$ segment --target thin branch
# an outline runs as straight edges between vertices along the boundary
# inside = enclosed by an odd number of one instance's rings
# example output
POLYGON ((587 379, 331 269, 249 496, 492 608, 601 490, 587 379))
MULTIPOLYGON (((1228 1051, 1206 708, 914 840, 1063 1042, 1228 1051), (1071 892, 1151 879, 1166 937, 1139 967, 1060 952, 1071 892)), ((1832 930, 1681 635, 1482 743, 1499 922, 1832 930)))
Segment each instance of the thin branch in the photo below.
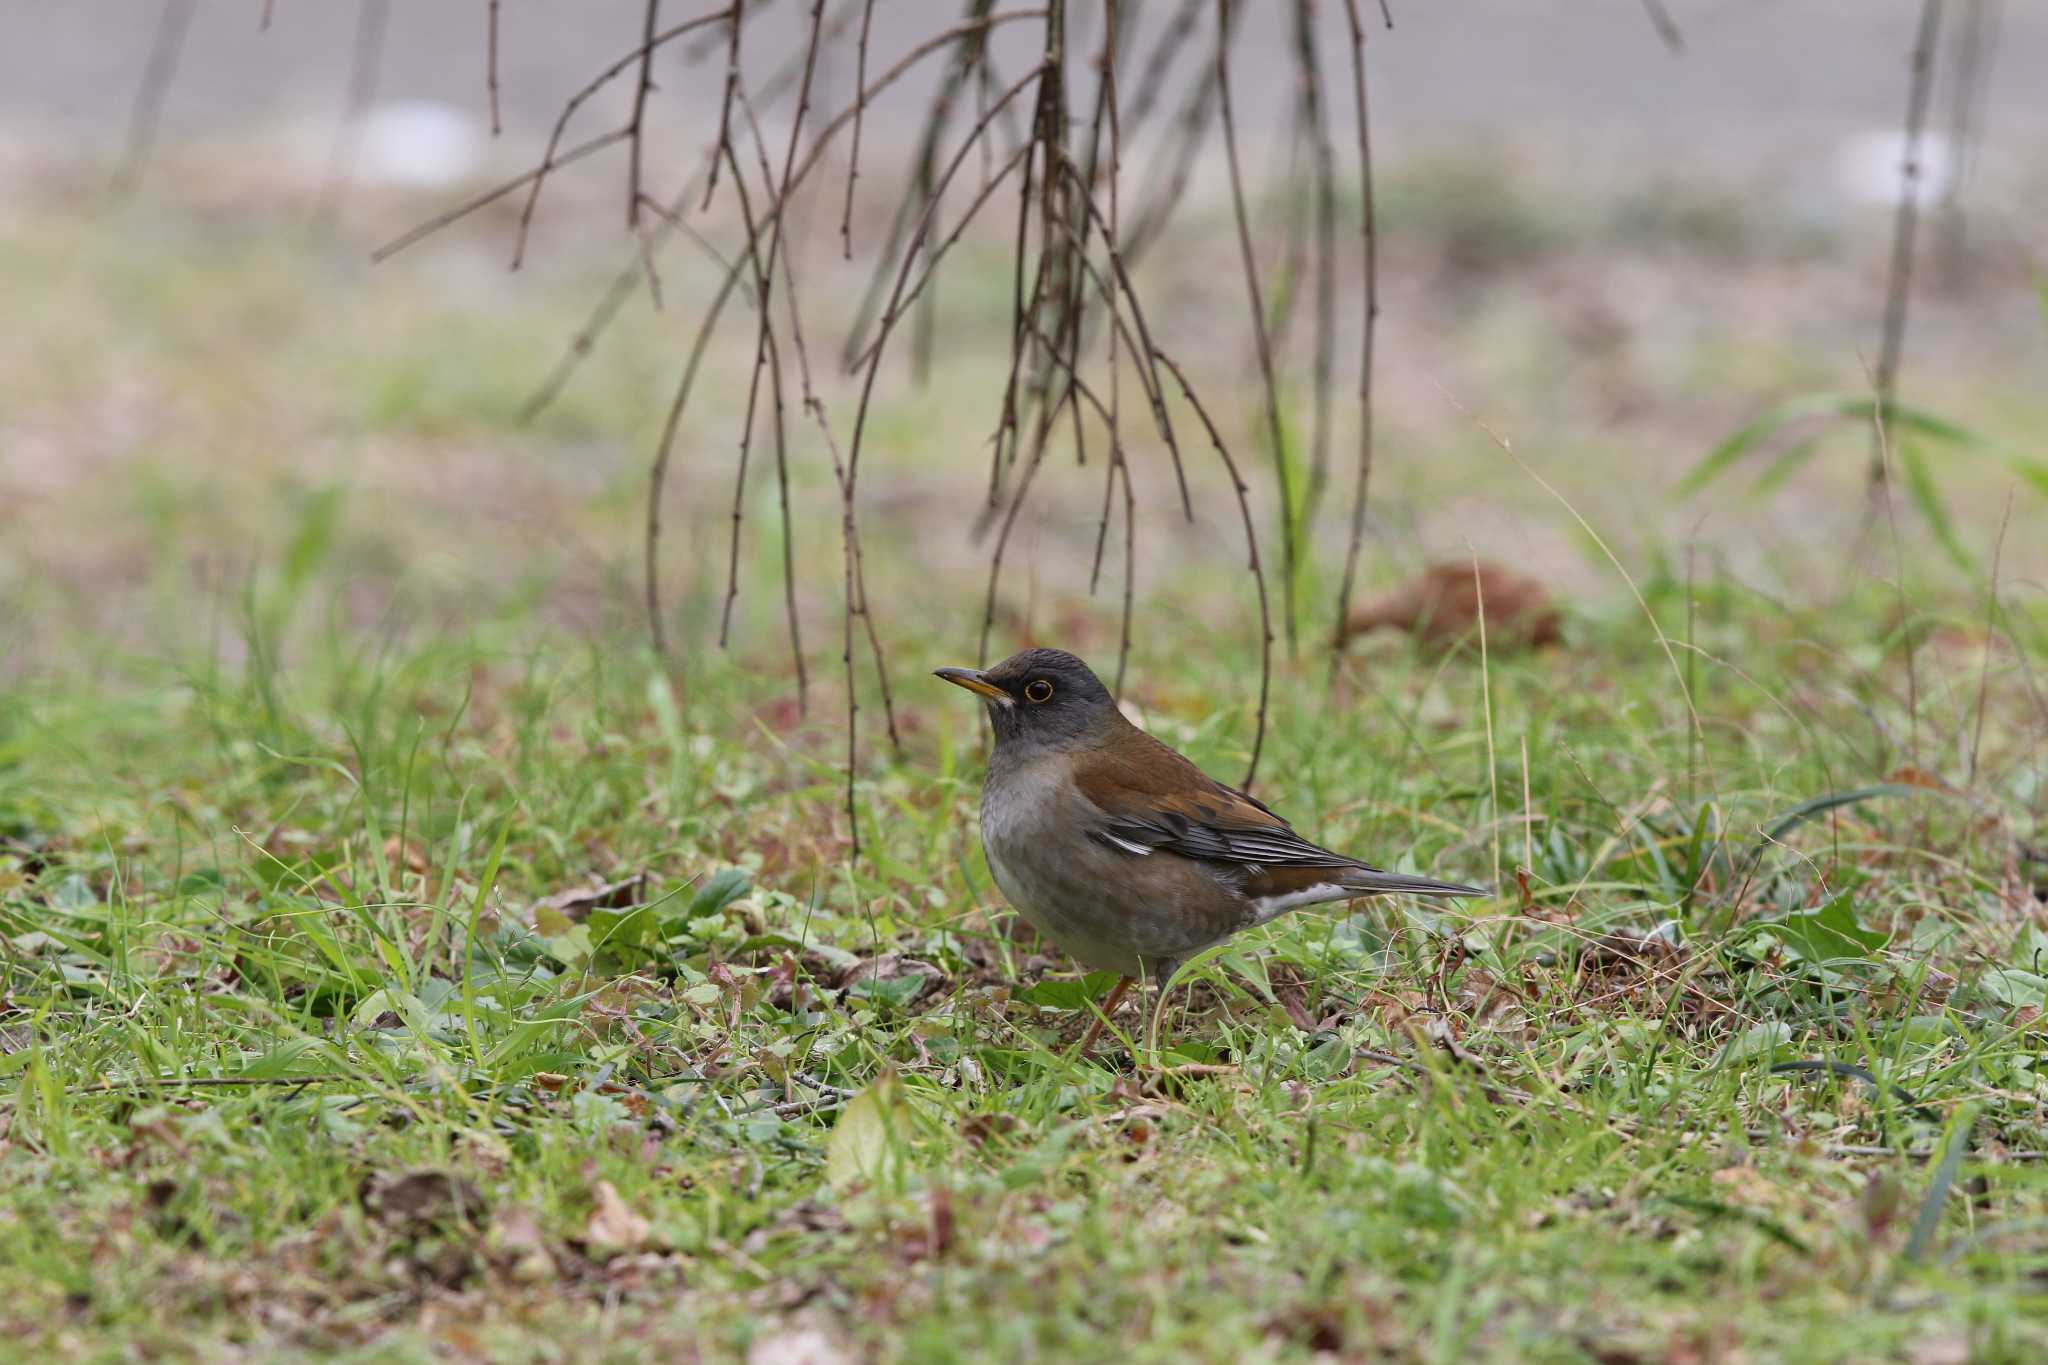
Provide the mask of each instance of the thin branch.
POLYGON ((1363 540, 1368 492, 1373 460, 1373 373, 1375 332, 1379 309, 1377 285, 1377 236, 1374 201, 1364 33, 1357 0, 1345 0, 1350 31, 1361 194, 1361 228, 1364 271, 1364 300, 1359 388, 1360 420, 1358 467, 1347 552, 1332 631, 1331 680, 1335 678, 1363 540))
MULTIPOLYGON (((1081 202, 1097 225, 1104 228, 1109 258, 1116 284, 1131 312, 1131 321, 1137 332, 1135 340, 1126 332, 1125 343, 1131 349, 1141 386, 1145 387, 1158 430, 1167 446, 1179 488, 1185 520, 1193 522, 1192 502, 1176 437, 1165 403, 1163 385, 1158 374, 1158 357, 1141 303, 1131 282, 1117 236, 1105 226, 1100 211, 1090 195, 1083 195, 1081 202)), ((1111 299, 1115 291, 1103 280, 1084 252, 1077 256, 1083 268, 1093 277, 1103 298, 1111 299)), ((1114 326, 1123 330, 1122 318, 1112 303, 1111 312, 1114 326)), ((1079 174, 1070 166, 1066 167, 1069 175, 1079 174)))
POLYGON ((659 586, 659 548, 663 494, 677 431, 712 331, 740 276, 738 269, 728 270, 700 325, 668 411, 650 470, 644 542, 644 588, 652 642, 668 676, 680 707, 684 694, 682 669, 668 639, 659 586))
MULTIPOLYGON (((851 260, 851 217, 858 171, 864 100, 860 100, 856 106, 840 231, 844 259, 851 260)), ((865 89, 867 55, 874 0, 863 0, 861 28, 858 43, 855 87, 857 92, 865 89)))
POLYGON ((907 233, 920 212, 930 213, 934 201, 931 190, 937 157, 968 74, 977 66, 987 45, 987 29, 979 26, 992 7, 992 0, 967 0, 968 19, 959 38, 954 60, 941 80, 925 116, 913 164, 913 175, 896 207, 887 236, 844 343, 842 364, 849 372, 857 367, 854 356, 862 353, 884 291, 892 277, 907 233))
MULTIPOLYGON (((1665 0, 1640 0, 1646 15, 1670 54, 1674 56, 1684 55, 1686 47, 1684 37, 1666 6, 1665 0)), ((1392 26, 1389 16, 1388 27, 1392 26)))
MULTIPOLYGON (((1901 172, 1901 198, 1896 212, 1884 315, 1882 345, 1874 384, 1880 411, 1888 414, 1893 403, 1902 351, 1913 268, 1921 175, 1921 150, 1944 0, 1924 0, 1911 59, 1911 79, 1905 120, 1901 172)), ((1874 485, 1886 478, 1886 462, 1874 435, 1869 480, 1874 485)))
MULTIPOLYGON (((740 56, 744 11, 744 0, 735 0, 727 12, 729 19, 729 41, 726 83, 721 106, 717 147, 727 147, 730 135, 730 116, 740 75, 740 56)), ((699 206, 700 212, 709 208, 717 186, 718 165, 714 158, 703 201, 699 206)))
POLYGON ((1255 734, 1249 766, 1240 787, 1249 793, 1256 775, 1266 727, 1272 668, 1272 646, 1274 641, 1269 600, 1248 498, 1248 488, 1216 425, 1210 418, 1179 365, 1164 352, 1155 349, 1153 353, 1174 375, 1185 398, 1194 409, 1206 429, 1231 481, 1239 507, 1247 542, 1249 568, 1256 583, 1260 612, 1261 638, 1261 682, 1255 734))
MULTIPOLYGON (((739 558, 744 496, 752 438, 763 372, 774 349, 774 335, 768 302, 771 278, 760 257, 757 232, 743 173, 729 138, 720 149, 732 172, 734 193, 740 205, 746 247, 761 305, 757 310, 760 321, 738 452, 730 528, 728 583, 722 610, 718 642, 722 650, 728 646, 731 616, 738 590, 739 558)), ((774 365, 774 385, 780 410, 780 360, 774 365)), ((781 429, 778 423, 777 434, 780 441, 781 429)))
MULTIPOLYGON (((696 17, 654 36, 604 69, 566 102, 551 131, 540 167, 530 178, 530 192, 519 221, 510 268, 516 270, 522 266, 525 247, 546 177, 554 168, 566 162, 568 158, 557 158, 555 152, 569 123, 579 108, 607 84, 657 48, 696 29, 715 23, 730 11, 696 17)), ((618 130, 611 140, 628 140, 635 131, 629 126, 618 130)))
MULTIPOLYGON (((165 99, 174 80, 197 0, 166 0, 159 15, 147 63, 130 112, 127 145, 121 169, 112 184, 115 196, 125 196, 133 191, 145 169, 154 144, 165 99)), ((263 26, 269 22, 266 9, 263 26)))
POLYGON ((1216 76, 1234 214, 1255 339, 1266 396, 1268 435, 1272 444, 1281 531, 1283 623, 1291 656, 1296 647, 1295 581, 1297 576, 1292 480, 1279 409, 1279 397, 1255 253, 1252 244, 1236 141, 1228 67, 1231 0, 1217 0, 1219 36, 1216 57, 1216 76))
MULTIPOLYGON (((779 253, 792 290, 791 311, 795 316, 793 268, 781 248, 785 218, 778 212, 769 245, 766 268, 761 285, 761 333, 769 347, 775 369, 774 392, 778 486, 783 537, 786 618, 798 680, 800 715, 807 714, 808 689, 795 596, 795 570, 784 425, 784 400, 779 351, 774 350, 770 302, 772 276, 779 253)), ((801 82, 784 159, 777 202, 787 204, 804 117, 808 112, 817 59, 823 37, 823 0, 814 0, 801 82)), ((747 101, 742 87, 740 95, 762 166, 765 183, 769 183, 766 145, 751 103, 747 101)), ((894 728, 891 708, 891 733, 894 728)))
MULTIPOLYGON (((627 227, 637 229, 643 193, 641 189, 644 122, 647 99, 653 87, 652 70, 654 39, 658 26, 661 0, 646 0, 639 74, 636 84, 631 115, 627 128, 629 148, 627 227)), ((495 128, 495 87, 494 83, 494 132, 495 128)), ((495 5, 493 41, 495 45, 495 5)))
POLYGON ((1305 535, 1311 536, 1328 481, 1332 420, 1332 397, 1337 323, 1336 236, 1336 192, 1334 158, 1314 32, 1316 0, 1297 0, 1295 29, 1297 59, 1301 78, 1301 109, 1311 140, 1314 170, 1316 234, 1316 320, 1313 368, 1313 423, 1309 479, 1300 519, 1305 535))
POLYGON ((491 123, 491 132, 494 139, 502 134, 500 111, 498 65, 500 0, 488 0, 487 15, 487 90, 491 123))
MULTIPOLYGON (((554 401, 629 297, 641 266, 632 260, 617 273, 555 367, 522 406, 519 421, 529 422, 554 401)), ((644 197, 644 205, 663 220, 647 248, 650 253, 659 248, 667 232, 680 232, 702 248, 728 273, 738 273, 738 266, 727 260, 697 229, 681 216, 697 192, 701 177, 711 170, 707 161, 664 207, 651 197, 644 197)), ((777 97, 798 75, 803 61, 793 58, 776 71, 763 88, 763 98, 777 97)), ((849 21, 851 11, 843 8, 828 27, 828 35, 836 37, 849 21)), ((742 284, 742 295, 752 298, 742 284)))
MULTIPOLYGON (((554 170, 583 159, 625 139, 627 130, 620 128, 600 135, 576 146, 531 169, 430 218, 373 250, 370 257, 372 263, 379 263, 520 188, 538 180, 554 170)), ((639 268, 636 261, 631 270, 636 274, 639 268)))
POLYGON ((1951 153, 1951 166, 1940 205, 1938 255, 1946 278, 1952 282, 1959 279, 1965 264, 1966 239, 1962 195, 1977 163, 1984 128, 1986 99, 1992 63, 1999 49, 1998 33, 2002 0, 1966 0, 1956 36, 1948 140, 1951 153))

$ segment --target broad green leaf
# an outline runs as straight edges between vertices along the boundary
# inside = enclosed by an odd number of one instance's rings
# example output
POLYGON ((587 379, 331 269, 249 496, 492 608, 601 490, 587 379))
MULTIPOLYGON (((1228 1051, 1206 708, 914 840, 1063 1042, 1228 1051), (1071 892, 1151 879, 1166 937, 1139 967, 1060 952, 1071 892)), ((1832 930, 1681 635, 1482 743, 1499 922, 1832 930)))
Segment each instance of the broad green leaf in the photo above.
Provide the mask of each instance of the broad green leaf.
POLYGON ((1015 994, 1013 998, 1018 1002, 1041 1007, 1063 1009, 1080 1009, 1106 996, 1119 980, 1117 974, 1109 972, 1090 972, 1079 978, 1046 978, 1015 994))
POLYGON ((1844 961, 1867 962, 1888 940, 1888 935, 1862 926, 1855 916, 1850 893, 1844 892, 1818 909, 1792 913, 1778 921, 1762 923, 1757 928, 1777 938, 1787 950, 1809 964, 1821 966, 1844 961))
POLYGON ((907 1139, 909 1118, 899 1082, 893 1072, 884 1072, 842 1108, 828 1141, 825 1172, 828 1183, 842 1192, 857 1185, 899 1185, 910 1169, 907 1139))
POLYGON ((689 905, 688 914, 691 918, 717 914, 732 902, 746 893, 750 885, 750 875, 746 869, 736 867, 723 869, 711 877, 698 889, 689 905))

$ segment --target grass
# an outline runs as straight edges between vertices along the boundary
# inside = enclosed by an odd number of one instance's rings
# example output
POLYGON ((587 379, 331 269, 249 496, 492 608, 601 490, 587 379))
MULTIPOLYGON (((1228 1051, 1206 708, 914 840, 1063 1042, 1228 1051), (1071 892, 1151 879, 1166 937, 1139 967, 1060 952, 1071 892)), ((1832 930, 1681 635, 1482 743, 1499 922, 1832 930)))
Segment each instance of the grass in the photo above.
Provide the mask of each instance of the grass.
MULTIPOLYGON (((867 855, 850 864, 829 728, 762 711, 757 669, 711 661, 682 707, 635 644, 582 645, 506 620, 465 639, 376 648, 309 629, 293 668, 161 667, 122 698, 23 686, 0 709, 0 929, 7 943, 0 1272, 5 1331, 38 1354, 363 1350, 379 1357, 725 1354, 809 1328, 850 1349, 924 1358, 1091 1356, 1115 1340, 1148 1357, 1656 1358, 1682 1350, 1839 1358, 1967 1348, 1973 1359, 2031 1358, 2042 1348, 2040 1221, 2048 1212, 2039 1090, 2041 866, 2016 861, 2041 799, 2037 718, 2012 656, 1994 657, 1975 786, 1934 777, 1974 725, 1973 662, 1924 646, 1923 770, 1910 765, 1902 697, 1853 656, 1882 596, 1821 617, 1784 613, 1716 583, 1700 593, 1699 647, 1786 683, 1781 697, 1700 656, 1697 730, 1639 618, 1581 619, 1570 650, 1488 662, 1495 764, 1488 767, 1478 659, 1375 655, 1370 685, 1326 703, 1304 676, 1277 712, 1262 795, 1327 841, 1441 873, 1487 878, 1497 856, 1510 894, 1462 915, 1399 904, 1286 920, 1196 969, 1182 988, 1163 1067, 1074 1056, 1085 984, 1009 924, 970 834, 980 758, 969 712, 912 678, 901 685, 914 736, 901 760, 869 764, 858 792, 867 855)), ((1247 659, 1226 654, 1144 697, 1154 726, 1220 772, 1243 761, 1247 659)), ((1677 590, 1652 583, 1652 603, 1683 638, 1677 590)))
MULTIPOLYGON (((1764 399, 1734 375, 1841 389, 1840 358, 1753 326, 1758 306, 1642 360, 1600 317, 1590 364, 1505 250, 1491 305, 1390 355, 1372 578, 1430 547, 1533 561, 1572 602, 1564 649, 1432 659, 1383 641, 1350 660, 1333 693, 1313 652, 1281 668, 1257 793, 1312 836, 1392 866, 1499 885, 1501 897, 1456 909, 1393 901, 1287 918, 1191 969, 1172 999, 1166 1055, 1132 1060, 1133 1009, 1096 1059, 1074 1055, 1100 986, 1020 929, 991 887, 973 829, 982 744, 968 700, 924 671, 960 659, 978 624, 982 547, 940 532, 980 495, 978 436, 1002 364, 985 316, 966 318, 943 385, 878 407, 870 553, 905 742, 892 754, 864 682, 856 860, 844 806, 831 486, 808 451, 796 492, 813 694, 801 715, 780 643, 776 537, 754 534, 732 652, 693 651, 680 694, 649 658, 633 607, 640 463, 663 401, 676 318, 631 316, 614 353, 535 429, 508 419, 587 301, 561 280, 452 298, 442 277, 486 279, 454 248, 364 281, 260 224, 232 260, 49 208, 5 225, 0 284, 46 347, 0 348, 0 403, 43 441, 45 496, 8 524, 0 694, 0 1332, 32 1358, 833 1359, 2037 1359, 2048 1346, 2048 1128, 2037 1071, 2048 988, 2048 731, 2033 494, 2019 489, 1997 606, 1911 522, 1850 552, 1826 534, 1860 493, 1861 438, 1799 472, 1785 505, 1707 504, 1742 532, 1684 567, 1698 511, 1665 488, 1764 399), (1633 568, 1642 605, 1550 499, 1506 466, 1433 383, 1483 351, 1478 392, 1571 461, 1533 454, 1633 568), (118 268, 137 286, 123 314, 80 306, 79 284, 118 268)), ((1199 531, 1147 520, 1131 696, 1149 727, 1226 778, 1244 770, 1257 685, 1235 529, 1198 464, 1199 531)), ((1084 590, 1099 484, 1091 465, 1020 536, 997 639, 1036 634, 1112 660, 1116 557, 1099 601, 1084 590)), ((745 384, 720 369, 685 457, 671 542, 682 639, 707 642, 724 583, 725 441, 745 384)), ((1929 350, 1925 401, 2021 442, 2040 407, 2013 373, 1929 350)), ((1962 534, 1988 563, 2006 485, 1985 461, 1943 472, 1962 534)), ((1637 234, 1670 237, 1653 219, 1593 236, 1591 279, 1637 234)), ((1576 270, 1569 222, 1529 240, 1546 271, 1576 270)), ((1223 385, 1206 357, 1230 431, 1255 425, 1258 396, 1223 385)), ((1301 589, 1327 613, 1337 546, 1324 544, 1301 589)), ((773 526, 765 482, 748 525, 773 526)))

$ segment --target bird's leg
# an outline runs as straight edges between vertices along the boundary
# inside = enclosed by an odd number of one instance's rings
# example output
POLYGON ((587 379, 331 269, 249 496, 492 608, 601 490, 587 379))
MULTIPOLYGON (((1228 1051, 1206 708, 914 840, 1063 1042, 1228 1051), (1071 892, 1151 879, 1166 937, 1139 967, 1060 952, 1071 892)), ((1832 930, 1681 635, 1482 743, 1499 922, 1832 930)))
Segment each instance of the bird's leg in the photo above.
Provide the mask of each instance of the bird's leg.
POLYGON ((1109 1016, 1116 1008, 1133 983, 1134 977, 1123 975, 1100 1004, 1099 1014, 1086 1033, 1080 1045, 1079 1056, 1085 1059, 1101 1035, 1109 1016))

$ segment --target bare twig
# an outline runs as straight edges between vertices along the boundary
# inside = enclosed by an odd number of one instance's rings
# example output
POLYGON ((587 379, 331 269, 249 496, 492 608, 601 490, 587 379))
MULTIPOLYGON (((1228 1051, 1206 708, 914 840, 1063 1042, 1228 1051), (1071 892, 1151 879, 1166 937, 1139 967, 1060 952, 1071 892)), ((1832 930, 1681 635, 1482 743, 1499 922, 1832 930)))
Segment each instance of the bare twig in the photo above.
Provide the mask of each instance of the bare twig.
POLYGON ((493 139, 499 137, 502 132, 500 113, 498 67, 499 25, 500 0, 488 0, 487 13, 487 91, 493 139))
MULTIPOLYGON (((660 46, 697 29, 717 22, 729 12, 718 12, 689 20, 654 35, 604 69, 566 102, 553 127, 540 165, 535 173, 522 179, 522 183, 530 183, 530 192, 519 221, 511 264, 513 270, 520 268, 534 215, 547 175, 571 158, 555 156, 561 137, 578 109, 607 84, 660 46)), ((608 137, 613 141, 630 140, 636 130, 629 124, 608 137)))
POLYGON ((1373 422, 1372 387, 1376 322, 1379 310, 1377 287, 1377 238, 1374 202, 1363 26, 1357 0, 1345 0, 1351 38, 1355 110, 1360 174, 1362 251, 1365 281, 1359 389, 1360 419, 1358 470, 1352 509, 1350 534, 1332 634, 1331 679, 1335 678, 1340 646, 1349 613, 1363 537, 1373 453, 1373 422))
MULTIPOLYGON (((520 422, 530 422, 558 396, 582 361, 590 355, 598 338, 630 296, 641 265, 636 261, 628 262, 614 277, 559 362, 521 408, 520 422)), ((663 221, 647 248, 650 253, 659 247, 667 232, 681 232, 713 258, 726 273, 739 274, 739 267, 725 258, 682 214, 697 192, 701 176, 709 174, 710 163, 705 163, 664 207, 648 196, 642 202, 663 221)), ((763 98, 774 98, 796 80, 805 63, 801 56, 783 64, 763 87, 763 98)), ((828 36, 836 36, 849 20, 851 11, 842 9, 828 26, 828 36)), ((749 292, 741 285, 743 296, 749 292)))
POLYGON ((1231 0, 1217 0, 1219 38, 1216 56, 1216 76, 1235 221, 1252 316, 1251 321, 1265 390, 1268 437, 1272 445, 1281 535, 1283 625, 1291 655, 1296 645, 1296 615, 1294 601, 1296 573, 1295 512, 1291 475, 1280 413, 1277 385, 1255 252, 1252 243, 1236 142, 1228 68, 1231 0))
MULTIPOLYGON (((646 598, 654 646, 680 693, 680 669, 666 635, 659 586, 660 503, 675 437, 712 326, 740 277, 739 262, 728 272, 700 330, 673 399, 651 470, 645 546, 646 598)), ((853 117, 854 110, 911 69, 919 59, 958 37, 958 30, 948 30, 914 49, 867 89, 856 94, 856 104, 828 122, 807 154, 788 178, 789 191, 765 209, 752 230, 755 234, 782 214, 791 194, 820 159, 833 134, 853 117)), ((852 509, 853 462, 849 456, 842 479, 842 520, 848 564, 847 666, 851 670, 851 615, 868 613, 859 585, 863 582, 857 528, 852 509)), ((991 15, 982 23, 989 27, 1044 11, 1016 11, 991 15)), ((899 742, 884 676, 884 701, 888 707, 892 742, 899 742)), ((849 670, 849 728, 858 710, 849 670)), ((852 814, 853 750, 849 735, 849 809, 852 814)), ((870 641, 881 672, 880 639, 870 630, 870 641)), ((829 438, 821 406, 813 406, 829 438)), ((816 405, 815 397, 807 394, 807 405, 816 405)))
MULTIPOLYGON (((1664 0, 1641 0, 1646 16, 1669 52, 1674 56, 1683 55, 1685 51, 1685 41, 1683 35, 1669 11, 1664 0)), ((1387 26, 1392 26, 1390 17, 1387 26)))
MULTIPOLYGON (((799 714, 807 714, 807 683, 795 595, 795 571, 784 431, 784 404, 779 352, 775 352, 770 317, 770 297, 773 272, 782 245, 785 217, 778 212, 770 240, 761 292, 761 334, 769 346, 775 368, 774 391, 778 485, 783 536, 786 616, 799 687, 799 714)), ((777 194, 777 204, 788 203, 802 126, 808 108, 823 32, 824 0, 814 0, 802 75, 777 194)), ((764 181, 768 180, 767 152, 759 124, 742 90, 741 98, 762 164, 764 181)), ((785 252, 780 254, 791 286, 790 311, 795 318, 794 272, 785 252)), ((894 734, 892 709, 890 733, 894 734)))
POLYGON ((1297 0, 1295 20, 1296 57, 1301 81, 1300 109, 1310 136, 1314 171, 1316 238, 1315 350, 1313 364, 1313 423, 1309 477, 1300 519, 1304 535, 1311 536, 1328 481, 1332 414, 1332 397, 1336 334, 1336 193, 1334 159, 1314 31, 1316 0, 1297 0))
MULTIPOLYGON (((533 168, 428 219, 373 250, 370 258, 373 263, 379 263, 520 188, 536 182, 554 170, 581 160, 625 139, 626 131, 622 128, 602 134, 550 158, 533 168)), ((632 273, 638 273, 637 260, 631 268, 632 273)))
MULTIPOLYGON (((635 259, 613 277, 588 321, 569 343, 569 349, 543 385, 522 407, 522 420, 528 420, 559 395, 578 364, 596 348, 596 341, 625 303, 641 267, 635 259)), ((625 129, 613 129, 509 180, 399 235, 371 254, 371 260, 384 260, 549 172, 625 139, 625 129)), ((856 93, 855 101, 825 123, 791 179, 791 191, 811 173, 838 131, 856 119, 861 110, 926 58, 958 39, 964 27, 953 27, 913 47, 876 80, 856 93)), ((1044 10, 1002 10, 982 21, 987 29, 1044 16, 1044 10)), ((664 224, 674 230, 697 185, 693 179, 671 202, 664 224)), ((778 91, 785 77, 794 81, 800 66, 793 60, 767 88, 778 91)), ((775 221, 787 194, 764 210, 764 221, 775 221)), ((733 261, 726 275, 738 279, 742 265, 733 261)), ((632 62, 629 54, 617 70, 632 62)))
MULTIPOLYGON (((1921 175, 1921 148, 1944 0, 1923 0, 1911 61, 1911 78, 1905 121, 1901 169, 1901 195, 1895 218, 1884 315, 1882 344, 1875 381, 1879 411, 1889 413, 1894 397, 1904 338, 1913 269, 1921 175)), ((1869 478, 1873 486, 1886 477, 1886 462, 1874 438, 1869 478)))
POLYGON ((668 639, 659 586, 659 548, 663 494, 677 431, 712 331, 740 276, 737 269, 728 271, 701 324, 678 382, 650 468, 644 544, 645 596, 652 644, 667 673, 679 706, 684 698, 682 668, 668 639))
MULTIPOLYGON (((866 100, 859 100, 856 104, 840 233, 844 258, 851 261, 851 217, 858 171, 863 115, 866 100)), ((857 92, 865 90, 867 53, 874 4, 874 0, 863 0, 861 28, 858 43, 855 87, 857 92)))
MULTIPOLYGON (((130 113, 126 150, 120 171, 114 180, 113 191, 118 197, 131 193, 143 174, 153 147, 167 93, 175 77, 197 0, 166 0, 159 13, 149 56, 130 113)), ((266 10, 263 26, 269 23, 266 10)))
POLYGON ((941 81, 926 114, 913 164, 913 176, 895 211, 888 234, 844 344, 842 365, 850 371, 858 367, 854 357, 864 352, 868 330, 872 326, 884 292, 892 278, 909 229, 920 213, 933 212, 932 182, 938 154, 969 73, 977 66, 986 47, 988 30, 983 24, 992 8, 992 0, 967 0, 967 18, 961 28, 954 59, 941 81))
POLYGON ((1946 280, 1959 281, 1966 263, 1966 232, 1962 198, 1965 185, 1975 168, 1985 120, 1985 108, 1991 65, 1999 49, 1998 35, 2003 0, 1966 0, 1954 39, 1956 56, 1953 71, 1948 141, 1951 155, 1951 168, 1940 204, 1938 254, 1946 280))
MULTIPOLYGON (((730 134, 730 117, 740 76, 741 41, 745 0, 734 0, 726 14, 729 24, 728 64, 724 94, 721 102, 720 121, 717 148, 727 147, 730 134)), ((699 212, 709 208, 717 186, 718 167, 715 156, 699 212)))
MULTIPOLYGON (((643 195, 641 188, 644 123, 646 103, 653 86, 652 66, 661 0, 646 0, 639 71, 627 133, 629 148, 627 226, 637 229, 643 195)), ((495 9, 494 5, 493 41, 495 44, 495 9)), ((495 81, 493 85, 495 131, 495 81)))
POLYGON ((1260 612, 1262 658, 1260 695, 1251 758, 1241 786, 1248 793, 1255 778, 1265 733, 1270 691, 1272 646, 1274 639, 1269 601, 1248 498, 1248 488, 1216 425, 1200 402, 1180 366, 1165 353, 1155 348, 1153 355, 1173 373, 1184 395, 1204 425, 1229 477, 1236 495, 1247 540, 1248 565, 1256 583, 1260 612))

